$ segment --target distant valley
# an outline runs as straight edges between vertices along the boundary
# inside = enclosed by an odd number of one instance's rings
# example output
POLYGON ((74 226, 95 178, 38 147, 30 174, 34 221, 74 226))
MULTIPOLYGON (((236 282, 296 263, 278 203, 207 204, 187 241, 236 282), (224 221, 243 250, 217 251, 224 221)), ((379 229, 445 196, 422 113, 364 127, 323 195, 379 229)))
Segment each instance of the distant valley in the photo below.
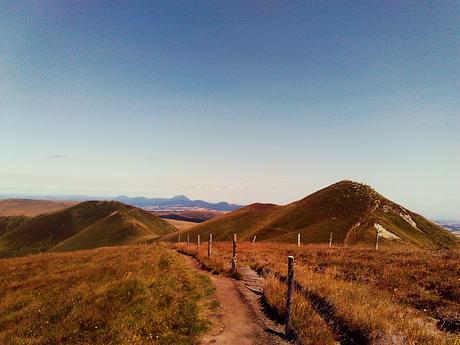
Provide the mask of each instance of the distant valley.
POLYGON ((445 221, 435 220, 434 222, 439 225, 455 234, 460 237, 460 221, 456 221, 450 220, 445 221))
POLYGON ((212 203, 201 200, 192 200, 182 194, 171 198, 156 198, 136 197, 118 196, 113 199, 136 207, 141 207, 147 210, 160 212, 169 211, 177 212, 192 209, 203 209, 219 211, 233 211, 242 207, 242 205, 232 204, 225 202, 212 203))
POLYGON ((163 212, 180 212, 188 210, 207 210, 228 212, 244 207, 241 205, 224 202, 220 202, 214 203, 201 200, 193 200, 183 195, 178 195, 171 198, 149 198, 142 196, 135 197, 123 196, 110 197, 102 196, 72 195, 49 195, 37 196, 10 194, 0 194, 0 216, 2 211, 1 203, 5 200, 30 200, 32 205, 35 201, 36 206, 40 204, 36 201, 41 201, 41 207, 46 208, 45 201, 54 202, 54 206, 58 205, 58 202, 63 204, 71 202, 67 206, 73 205, 77 202, 96 200, 115 200, 133 206, 142 208, 148 211, 163 212))

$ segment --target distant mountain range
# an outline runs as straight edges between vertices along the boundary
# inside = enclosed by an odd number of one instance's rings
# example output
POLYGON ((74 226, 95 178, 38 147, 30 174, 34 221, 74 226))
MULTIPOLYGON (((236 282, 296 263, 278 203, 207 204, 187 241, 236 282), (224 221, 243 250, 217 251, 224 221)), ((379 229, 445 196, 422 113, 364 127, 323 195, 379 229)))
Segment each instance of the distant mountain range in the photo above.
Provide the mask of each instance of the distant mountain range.
POLYGON ((211 210, 222 211, 233 211, 242 207, 241 205, 234 204, 230 204, 226 202, 211 203, 201 200, 192 200, 187 197, 183 195, 179 195, 171 198, 155 198, 137 197, 119 196, 114 199, 116 200, 133 206, 145 208, 155 208, 162 209, 178 207, 185 208, 202 208, 211 210))
POLYGON ((434 222, 439 225, 452 232, 458 236, 460 236, 460 221, 450 220, 435 220, 434 222))
POLYGON ((233 211, 243 207, 242 205, 232 204, 225 202, 212 203, 201 200, 192 200, 183 195, 178 195, 171 198, 147 198, 142 196, 136 197, 129 197, 124 195, 113 197, 106 197, 83 195, 48 195, 36 196, 13 194, 0 194, 0 199, 30 199, 53 200, 79 201, 102 200, 115 200, 130 205, 147 209, 151 209, 157 211, 168 211, 195 208, 200 208, 219 211, 233 211))

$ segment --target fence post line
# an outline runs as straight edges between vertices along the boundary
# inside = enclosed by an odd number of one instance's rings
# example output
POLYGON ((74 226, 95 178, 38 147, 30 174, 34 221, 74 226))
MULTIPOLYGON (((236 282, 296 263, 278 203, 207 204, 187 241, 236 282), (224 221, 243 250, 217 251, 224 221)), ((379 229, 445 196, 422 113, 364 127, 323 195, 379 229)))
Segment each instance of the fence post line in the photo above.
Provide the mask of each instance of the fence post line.
POLYGON ((197 234, 197 257, 199 254, 200 240, 200 236, 201 235, 197 234))
POLYGON ((333 235, 332 231, 330 234, 329 247, 333 246, 332 245, 333 235))
POLYGON ((297 238, 297 244, 299 248, 301 244, 301 235, 299 232, 297 238))
POLYGON ((288 339, 292 339, 294 334, 294 330, 292 324, 292 301, 294 289, 294 256, 288 256, 288 270, 287 283, 286 306, 285 332, 288 339))
POLYGON ((209 234, 208 247, 208 257, 210 258, 212 254, 212 233, 209 234))
POLYGON ((232 271, 235 272, 237 271, 237 258, 236 260, 237 252, 237 235, 235 234, 233 234, 233 242, 232 259, 232 271))
POLYGON ((379 233, 377 230, 376 240, 375 249, 378 250, 379 244, 379 233))

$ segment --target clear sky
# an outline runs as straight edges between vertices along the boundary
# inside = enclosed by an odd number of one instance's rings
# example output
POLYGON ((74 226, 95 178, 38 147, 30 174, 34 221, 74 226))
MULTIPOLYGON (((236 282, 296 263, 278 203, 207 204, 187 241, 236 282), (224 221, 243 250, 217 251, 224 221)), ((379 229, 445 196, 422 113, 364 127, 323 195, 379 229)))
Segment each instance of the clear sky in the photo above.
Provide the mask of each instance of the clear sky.
POLYGON ((0 193, 171 196, 177 194, 214 201, 288 203, 338 180, 347 179, 368 183, 385 196, 429 217, 460 218, 460 3, 455 1, 275 1, 8 1, 0 1, 0 193))

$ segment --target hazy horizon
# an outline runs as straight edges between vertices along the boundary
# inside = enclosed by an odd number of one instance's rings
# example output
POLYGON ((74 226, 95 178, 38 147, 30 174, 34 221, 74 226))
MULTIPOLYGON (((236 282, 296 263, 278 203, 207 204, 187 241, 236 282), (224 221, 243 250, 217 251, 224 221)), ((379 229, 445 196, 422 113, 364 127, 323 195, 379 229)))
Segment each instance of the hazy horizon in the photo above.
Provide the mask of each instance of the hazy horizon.
POLYGON ((460 89, 459 2, 446 1, 433 4, 413 2, 239 2, 138 2, 86 3, 11 1, 0 1, 0 167, 0 193, 39 195, 65 194, 69 195, 169 197, 180 194, 196 199, 246 204, 254 202, 289 203, 338 181, 346 179, 369 184, 385 197, 429 218, 460 219, 460 89))

